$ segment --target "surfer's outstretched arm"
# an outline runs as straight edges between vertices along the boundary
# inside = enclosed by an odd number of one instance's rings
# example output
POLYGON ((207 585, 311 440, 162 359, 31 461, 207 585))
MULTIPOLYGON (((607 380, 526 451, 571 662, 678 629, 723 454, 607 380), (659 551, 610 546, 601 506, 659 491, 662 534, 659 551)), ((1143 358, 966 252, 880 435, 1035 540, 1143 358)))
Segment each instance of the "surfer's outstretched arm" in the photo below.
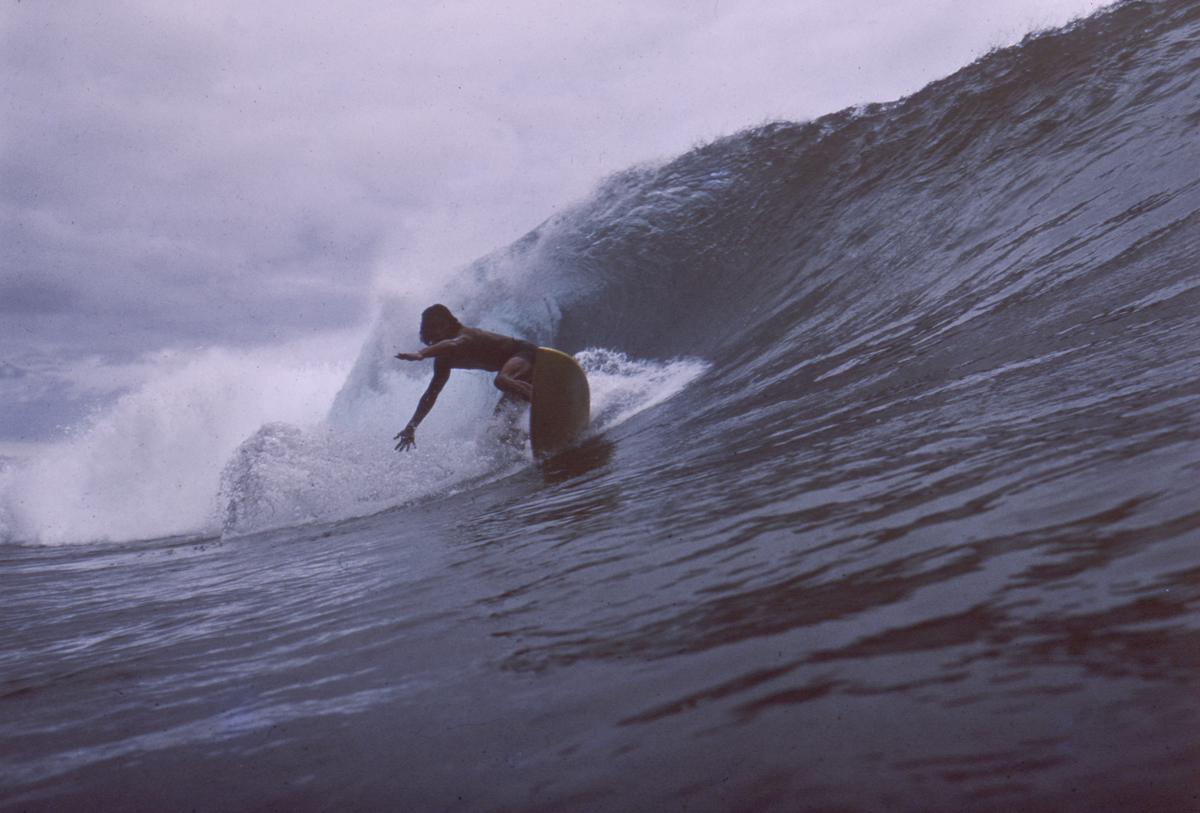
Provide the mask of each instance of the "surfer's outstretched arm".
POLYGON ((395 448, 399 451, 405 451, 411 448, 415 448, 415 431, 417 427, 433 407, 450 374, 450 366, 439 361, 435 363, 434 375, 426 391, 419 401, 413 417, 405 428, 393 439, 399 441, 395 448))
POLYGON ((464 347, 465 342, 463 337, 444 340, 420 349, 414 353, 401 352, 396 354, 395 358, 412 361, 420 361, 425 359, 442 357, 460 350, 464 347))

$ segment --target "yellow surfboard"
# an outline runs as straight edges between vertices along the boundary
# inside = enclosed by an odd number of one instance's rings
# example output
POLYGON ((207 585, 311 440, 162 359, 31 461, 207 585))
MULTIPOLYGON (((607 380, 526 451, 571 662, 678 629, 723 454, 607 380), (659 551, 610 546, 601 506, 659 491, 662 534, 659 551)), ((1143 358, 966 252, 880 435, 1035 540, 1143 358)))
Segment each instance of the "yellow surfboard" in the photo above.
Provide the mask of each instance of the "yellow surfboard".
POLYGON ((533 379, 533 394, 530 415, 530 439, 533 452, 538 457, 549 455, 571 442, 587 429, 590 418, 590 392, 586 374, 571 356, 551 348, 538 348, 533 379))

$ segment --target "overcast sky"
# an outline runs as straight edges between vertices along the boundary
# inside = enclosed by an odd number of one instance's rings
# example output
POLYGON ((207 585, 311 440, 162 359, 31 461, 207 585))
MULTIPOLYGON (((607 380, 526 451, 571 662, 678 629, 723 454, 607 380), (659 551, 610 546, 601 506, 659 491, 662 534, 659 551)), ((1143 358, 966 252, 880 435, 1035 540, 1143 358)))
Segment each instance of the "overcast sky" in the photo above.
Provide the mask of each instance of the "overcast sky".
POLYGON ((276 343, 361 325, 379 282, 402 290, 407 280, 443 273, 513 240, 589 192, 603 177, 634 164, 672 157, 699 143, 772 119, 806 120, 851 105, 899 98, 1032 30, 1060 25, 1105 4, 1088 0, 642 0, 586 3, 486 0, 328 3, 305 0, 0 0, 0 207, 0 384, 24 386, 25 413, 11 406, 0 435, 14 436, 53 402, 126 385, 118 376, 84 378, 79 365, 114 368, 167 348, 276 343))

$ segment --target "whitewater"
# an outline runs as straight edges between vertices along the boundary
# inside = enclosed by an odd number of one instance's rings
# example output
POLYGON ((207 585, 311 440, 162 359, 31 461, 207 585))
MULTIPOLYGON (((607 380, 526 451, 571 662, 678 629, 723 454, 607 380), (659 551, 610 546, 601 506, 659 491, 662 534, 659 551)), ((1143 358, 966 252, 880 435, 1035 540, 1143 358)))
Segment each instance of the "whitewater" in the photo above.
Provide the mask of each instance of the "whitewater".
POLYGON ((214 349, 163 361, 168 374, 106 408, 41 457, 0 468, 0 744, 0 810, 825 811, 1194 811, 1200 808, 1200 218, 1200 5, 1135 0, 989 55, 902 101, 845 110, 814 121, 770 123, 608 179, 587 199, 441 282, 381 297, 371 331, 352 345, 245 352, 214 349), (540 463, 486 431, 497 396, 487 375, 455 371, 410 454, 396 454, 391 438, 410 417, 431 370, 391 359, 415 344, 420 310, 442 300, 465 322, 574 353, 592 380, 593 428, 576 446, 540 463))

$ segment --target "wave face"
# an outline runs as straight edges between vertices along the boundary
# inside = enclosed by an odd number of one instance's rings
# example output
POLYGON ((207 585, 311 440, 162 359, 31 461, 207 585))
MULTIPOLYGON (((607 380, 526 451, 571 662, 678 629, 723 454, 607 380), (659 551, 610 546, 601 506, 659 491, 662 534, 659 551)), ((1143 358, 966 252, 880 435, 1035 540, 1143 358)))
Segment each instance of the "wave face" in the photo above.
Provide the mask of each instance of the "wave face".
MULTIPOLYGON (((1162 307, 1183 316, 1195 298, 1196 176, 1188 152, 1197 122, 1191 83, 1196 70, 1182 55, 1188 40, 1163 39, 1162 28, 1186 27, 1189 11, 1135 5, 989 57, 901 102, 849 110, 805 124, 775 123, 706 145, 663 166, 635 168, 606 182, 592 198, 472 267, 445 292, 467 321, 575 352, 597 347, 663 363, 685 358, 716 362, 713 382, 691 408, 729 422, 740 437, 795 419, 799 403, 820 403, 817 414, 852 416, 876 400, 904 406, 903 389, 912 398, 970 399, 1003 381, 1007 370, 1033 367, 1053 379, 1055 364, 1082 363, 1079 348, 1103 331, 1118 354, 1122 332, 1156 320, 1162 307)), ((398 393, 390 348, 409 346, 422 302, 390 302, 332 411, 335 424, 363 427, 362 415, 378 417, 379 430, 403 421, 420 390, 398 393)), ((1013 408, 1052 413, 1040 390, 1013 408)), ((466 417, 461 434, 480 420, 484 402, 466 417)))
POLYGON ((146 809, 695 810, 1194 810, 1198 748, 1200 364, 1200 5, 1134 1, 991 55, 907 99, 797 123, 773 123, 608 180, 593 197, 470 268, 439 297, 470 322, 557 346, 584 358, 598 394, 595 435, 544 465, 482 454, 475 434, 495 399, 486 380, 457 375, 422 429, 420 455, 395 456, 386 440, 408 418, 425 381, 389 357, 411 343, 422 302, 390 301, 319 430, 269 422, 225 460, 223 540, 148 541, 129 547, 7 548, 7 607, 24 621, 12 646, 0 647, 1 701, 20 708, 0 728, 1 807, 49 801, 146 809))

